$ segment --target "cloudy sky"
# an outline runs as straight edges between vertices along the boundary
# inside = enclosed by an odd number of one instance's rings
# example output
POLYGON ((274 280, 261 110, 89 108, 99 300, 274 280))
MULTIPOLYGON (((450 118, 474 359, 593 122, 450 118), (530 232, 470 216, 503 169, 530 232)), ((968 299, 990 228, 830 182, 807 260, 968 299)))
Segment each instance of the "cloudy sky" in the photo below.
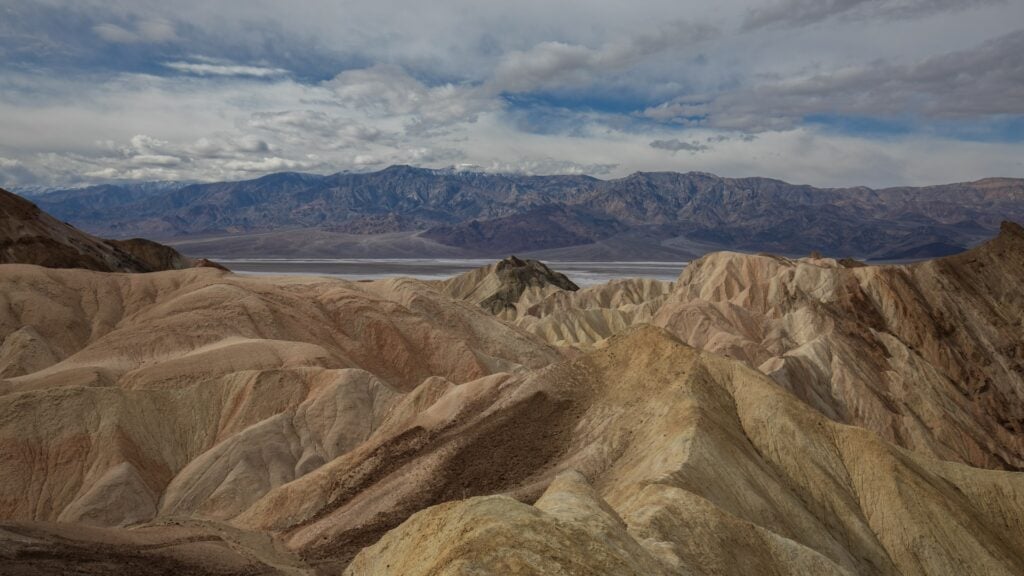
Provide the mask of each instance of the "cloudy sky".
POLYGON ((763 175, 822 186, 928 184, 997 176, 1024 176, 1024 4, 1019 0, 607 0, 597 1, 367 0, 0 0, 0 186, 63 185, 122 180, 217 180, 249 178, 276 171, 338 172, 376 170, 395 163, 537 173, 582 173, 614 178, 639 170, 701 170, 728 176, 763 175))

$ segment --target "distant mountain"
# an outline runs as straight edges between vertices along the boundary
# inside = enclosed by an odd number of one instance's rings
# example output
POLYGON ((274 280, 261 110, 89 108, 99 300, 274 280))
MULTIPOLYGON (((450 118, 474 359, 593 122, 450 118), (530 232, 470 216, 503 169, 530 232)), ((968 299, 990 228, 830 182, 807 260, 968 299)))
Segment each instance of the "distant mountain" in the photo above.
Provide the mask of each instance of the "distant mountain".
POLYGON ((121 240, 105 240, 85 233, 48 215, 31 202, 0 188, 0 264, 20 263, 55 268, 80 268, 108 272, 146 272, 187 268, 196 265, 214 265, 207 261, 194 261, 182 255, 171 247, 140 238, 121 240))
POLYGON ((878 259, 938 256, 963 250, 995 232, 1001 219, 1024 219, 1024 179, 993 179, 929 187, 821 189, 764 178, 725 178, 705 173, 640 173, 607 181, 585 176, 523 176, 394 166, 378 172, 319 175, 283 172, 248 181, 185 185, 162 192, 107 186, 51 192, 36 198, 41 207, 94 233, 115 237, 143 236, 167 239, 222 256, 303 255, 304 235, 316 235, 317 255, 389 256, 407 251, 408 246, 425 246, 423 255, 503 256, 513 251, 606 259, 688 259, 718 248, 803 255, 815 250, 827 255, 878 259), (245 244, 224 238, 260 234, 261 253, 246 253, 245 244), (266 238, 285 232, 279 252, 266 238), (381 236, 367 244, 366 235, 381 236), (196 237, 210 238, 197 244, 196 237))
POLYGON ((50 201, 58 201, 68 195, 76 196, 81 198, 90 197, 94 198, 115 197, 133 197, 140 198, 152 195, 160 194, 179 189, 194 183, 193 181, 142 181, 88 186, 84 185, 69 188, 37 185, 15 187, 11 191, 25 198, 34 199, 49 196, 50 201), (78 192, 87 190, 86 194, 77 194, 78 192))

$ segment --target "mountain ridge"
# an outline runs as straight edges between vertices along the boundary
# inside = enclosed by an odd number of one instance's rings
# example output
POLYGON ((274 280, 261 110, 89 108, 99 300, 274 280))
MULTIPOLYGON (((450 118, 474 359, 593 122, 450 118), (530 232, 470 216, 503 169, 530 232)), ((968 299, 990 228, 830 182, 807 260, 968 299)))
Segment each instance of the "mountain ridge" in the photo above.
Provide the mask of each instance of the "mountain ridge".
MULTIPOLYGON (((965 249, 993 234, 1002 219, 1024 220, 1024 179, 995 178, 926 187, 818 188, 762 177, 726 178, 703 172, 640 172, 611 180, 575 175, 527 176, 393 166, 377 172, 328 174, 278 173, 247 181, 192 184, 143 198, 101 187, 78 189, 36 197, 42 208, 91 232, 111 237, 138 236, 161 239, 220 257, 260 257, 230 240, 291 230, 326 237, 324 247, 341 257, 356 249, 361 237, 371 237, 376 245, 359 256, 370 257, 392 254, 386 233, 437 246, 437 253, 458 253, 468 257, 498 257, 513 250, 529 256, 534 252, 602 253, 599 246, 630 246, 617 251, 623 259, 640 259, 644 253, 664 254, 684 261, 714 250, 768 251, 794 256, 817 250, 827 255, 876 259, 941 256, 965 249)), ((293 255, 302 256, 300 241, 293 255)))

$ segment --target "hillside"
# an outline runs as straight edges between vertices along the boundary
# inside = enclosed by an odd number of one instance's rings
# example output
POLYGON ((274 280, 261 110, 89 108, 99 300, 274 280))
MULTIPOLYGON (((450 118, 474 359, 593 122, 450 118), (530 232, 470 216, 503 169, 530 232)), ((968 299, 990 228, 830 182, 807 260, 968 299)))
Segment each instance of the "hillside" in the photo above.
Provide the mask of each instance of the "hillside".
POLYGON ((0 263, 24 263, 56 268, 82 268, 101 271, 146 272, 192 267, 195 263, 172 248, 145 239, 104 240, 85 233, 66 223, 58 221, 27 200, 0 188, 0 263))

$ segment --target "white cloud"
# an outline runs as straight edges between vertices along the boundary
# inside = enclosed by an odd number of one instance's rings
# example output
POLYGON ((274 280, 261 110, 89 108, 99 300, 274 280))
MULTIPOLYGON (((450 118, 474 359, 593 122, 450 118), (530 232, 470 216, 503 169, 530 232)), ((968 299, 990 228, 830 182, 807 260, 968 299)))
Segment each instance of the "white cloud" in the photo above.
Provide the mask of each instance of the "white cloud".
POLYGON ((116 24, 108 22, 95 25, 92 29, 99 37, 108 42, 128 44, 143 43, 166 43, 177 39, 175 27, 169 20, 158 19, 143 19, 134 23, 133 29, 126 28, 116 24))
POLYGON ((395 117, 404 119, 407 129, 411 131, 426 132, 457 124, 474 122, 481 112, 498 109, 502 104, 495 97, 477 86, 447 83, 434 86, 429 86, 414 78, 397 66, 379 65, 368 68, 348 70, 339 74, 325 86, 334 92, 335 100, 343 106, 352 108, 372 117, 395 117))
POLYGON ((305 0, 300 8, 273 1, 143 0, 11 0, 17 8, 0 22, 0 156, 18 164, 0 165, 0 178, 68 183, 127 178, 236 179, 278 169, 323 171, 377 168, 391 163, 464 164, 530 173, 579 172, 616 176, 639 170, 708 170, 730 175, 761 174, 825 185, 925 183, 993 174, 1024 175, 1019 143, 956 141, 928 128, 931 121, 983 122, 1024 113, 1020 59, 1024 3, 966 2, 977 9, 960 10, 952 0, 774 0, 753 13, 745 0, 630 0, 494 3, 460 0, 337 3, 329 0, 305 0), (807 123, 808 114, 838 114, 894 119, 908 111, 922 118, 922 130, 904 136, 860 137, 822 131, 807 123), (771 5, 795 8, 784 20, 769 18, 771 5), (758 131, 757 140, 740 137, 746 131, 758 131))
POLYGON ((590 84, 600 75, 618 71, 646 57, 668 50, 689 47, 715 36, 718 30, 706 25, 699 25, 686 21, 679 21, 671 25, 659 27, 656 32, 639 34, 635 36, 611 41, 598 49, 557 41, 548 41, 537 44, 527 50, 516 50, 505 54, 498 64, 491 83, 496 90, 509 92, 525 92, 541 88, 553 88, 590 84))
POLYGON ((244 65, 228 63, 198 62, 173 61, 164 63, 164 67, 181 72, 201 76, 246 76, 260 78, 267 78, 277 76, 287 75, 288 71, 280 68, 244 65))
POLYGON ((245 172, 266 173, 271 172, 284 171, 307 170, 315 167, 318 163, 307 161, 294 160, 278 157, 265 157, 258 160, 242 161, 236 160, 225 162, 224 166, 227 170, 245 172))
POLYGON ((365 154, 360 154, 353 157, 352 164, 357 167, 374 166, 380 165, 384 162, 375 156, 365 154))
POLYGON ((178 156, 150 154, 141 154, 130 157, 130 163, 134 165, 151 166, 163 166, 165 167, 178 166, 186 161, 178 156))

